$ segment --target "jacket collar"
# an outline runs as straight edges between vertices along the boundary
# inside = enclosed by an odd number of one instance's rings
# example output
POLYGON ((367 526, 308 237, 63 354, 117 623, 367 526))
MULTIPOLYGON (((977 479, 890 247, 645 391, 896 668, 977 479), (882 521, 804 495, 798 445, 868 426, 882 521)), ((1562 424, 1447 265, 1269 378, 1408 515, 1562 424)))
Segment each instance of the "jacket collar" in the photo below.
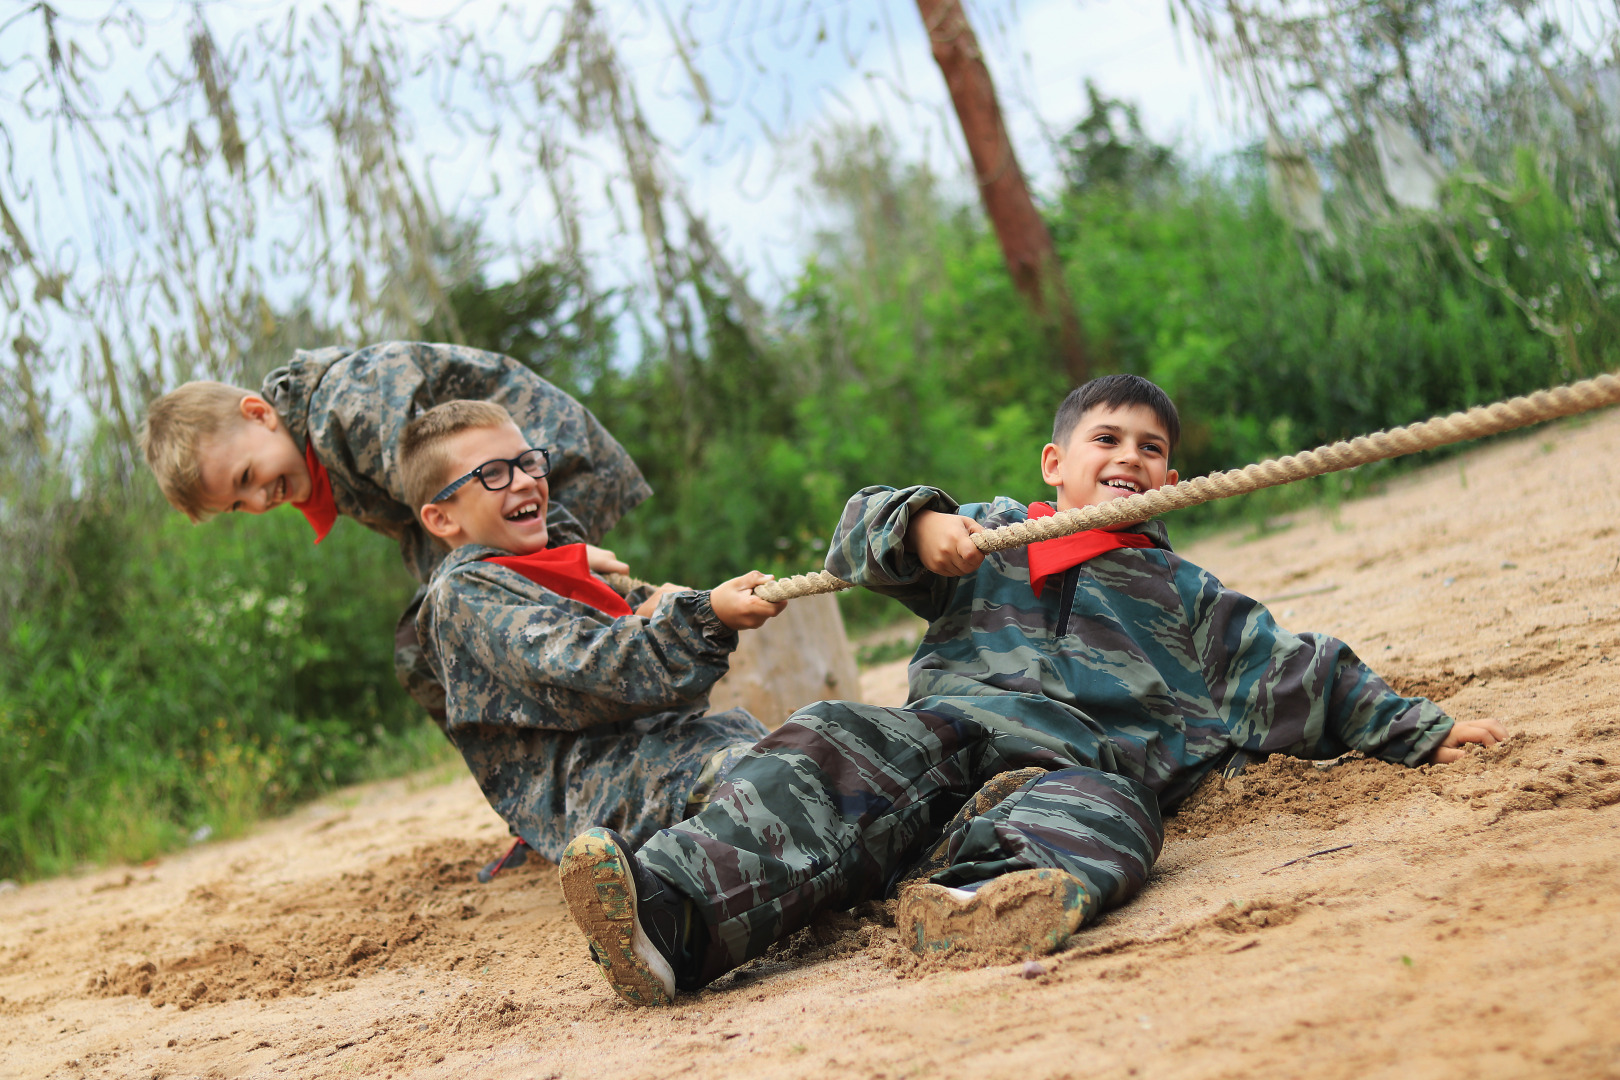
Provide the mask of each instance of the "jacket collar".
POLYGON ((261 393, 275 408, 297 444, 302 446, 310 436, 309 409, 314 392, 332 365, 355 350, 347 346, 336 346, 314 350, 297 350, 289 363, 270 372, 262 382, 261 393))

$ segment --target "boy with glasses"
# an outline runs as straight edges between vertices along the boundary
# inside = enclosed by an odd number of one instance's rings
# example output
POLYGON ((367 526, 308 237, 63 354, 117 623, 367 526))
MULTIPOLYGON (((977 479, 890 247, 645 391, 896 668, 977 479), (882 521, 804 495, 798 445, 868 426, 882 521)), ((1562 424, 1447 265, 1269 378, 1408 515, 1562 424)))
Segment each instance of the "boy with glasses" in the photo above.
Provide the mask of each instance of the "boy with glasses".
POLYGON ((453 401, 431 408, 406 425, 399 446, 404 489, 426 532, 450 549, 429 580, 416 622, 425 657, 446 689, 447 729, 492 806, 531 849, 555 861, 570 837, 595 825, 641 840, 697 811, 729 769, 767 730, 743 709, 707 714, 709 688, 726 672, 741 629, 758 627, 786 606, 756 598, 751 589, 770 577, 754 571, 703 593, 672 585, 640 586, 622 597, 591 571, 584 543, 555 544, 548 522, 548 450, 533 447, 502 407, 487 401, 453 401))

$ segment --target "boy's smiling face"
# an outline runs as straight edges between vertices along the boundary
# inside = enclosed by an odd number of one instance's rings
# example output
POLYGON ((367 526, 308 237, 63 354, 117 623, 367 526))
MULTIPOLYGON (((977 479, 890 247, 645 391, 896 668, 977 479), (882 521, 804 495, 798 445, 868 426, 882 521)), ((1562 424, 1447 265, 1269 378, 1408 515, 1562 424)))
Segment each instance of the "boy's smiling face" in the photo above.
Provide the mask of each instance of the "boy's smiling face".
POLYGON ((1166 427, 1153 409, 1143 404, 1112 408, 1097 405, 1080 416, 1063 447, 1049 442, 1042 451, 1042 477, 1056 488, 1056 507, 1059 511, 1094 505, 1178 482, 1178 473, 1169 467, 1170 441, 1166 427))
POLYGON ((314 485, 301 447, 297 446, 273 407, 258 395, 247 394, 240 403, 240 418, 201 440, 198 447, 199 475, 204 507, 215 513, 234 511, 260 514, 287 502, 298 503, 308 501, 314 485))
MULTIPOLYGON (((476 477, 466 482, 449 499, 421 507, 419 512, 425 528, 454 549, 469 544, 482 544, 520 556, 545 549, 548 537, 545 519, 550 490, 546 478, 537 479, 513 468, 511 485, 499 491, 488 491, 476 477)), ((492 460, 517 458, 530 448, 527 440, 513 424, 460 431, 446 440, 447 457, 453 464, 444 478, 447 484, 492 460)))

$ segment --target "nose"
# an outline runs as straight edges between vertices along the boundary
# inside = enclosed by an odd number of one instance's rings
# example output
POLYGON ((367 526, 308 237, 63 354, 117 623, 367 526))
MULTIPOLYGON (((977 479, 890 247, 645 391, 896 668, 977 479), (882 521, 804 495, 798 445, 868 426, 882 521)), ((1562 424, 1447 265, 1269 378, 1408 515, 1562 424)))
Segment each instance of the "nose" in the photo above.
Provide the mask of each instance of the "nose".
POLYGON ((514 469, 511 487, 515 493, 526 493, 530 491, 539 491, 543 498, 546 493, 545 489, 546 485, 544 478, 538 479, 519 469, 514 469))

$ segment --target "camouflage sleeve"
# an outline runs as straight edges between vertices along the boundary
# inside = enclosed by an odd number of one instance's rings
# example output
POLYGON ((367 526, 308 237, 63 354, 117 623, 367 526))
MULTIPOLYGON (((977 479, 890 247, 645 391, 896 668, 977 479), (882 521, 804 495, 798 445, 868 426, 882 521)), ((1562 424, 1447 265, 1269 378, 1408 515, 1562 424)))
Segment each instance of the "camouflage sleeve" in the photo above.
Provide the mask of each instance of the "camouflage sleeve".
POLYGON ((656 591, 657 586, 651 583, 639 582, 623 594, 630 607, 634 609, 638 607, 656 591))
POLYGON ((713 612, 707 592, 689 592, 664 596, 651 619, 630 615, 604 622, 581 611, 579 603, 558 597, 555 603, 536 602, 509 591, 499 580, 503 568, 480 565, 441 578, 432 585, 426 631, 450 698, 450 726, 472 722, 499 726, 572 730, 631 719, 700 701, 728 667, 728 657, 737 645, 737 633, 725 627, 713 612))
POLYGON ((1308 758, 1330 758, 1349 750, 1414 767, 1427 760, 1449 731, 1454 722, 1429 699, 1401 697, 1363 663, 1346 643, 1330 636, 1310 633, 1294 634, 1280 627, 1262 603, 1224 587, 1210 574, 1184 563, 1197 580, 1182 583, 1192 617, 1194 639, 1211 693, 1239 747, 1260 753, 1281 752, 1308 758))
POLYGON ((825 569, 834 575, 897 600, 915 613, 931 621, 947 609, 959 579, 942 577, 927 570, 917 556, 905 549, 904 541, 911 518, 922 509, 955 514, 960 505, 944 491, 922 485, 898 489, 882 486, 865 487, 849 499, 828 548, 825 569))

